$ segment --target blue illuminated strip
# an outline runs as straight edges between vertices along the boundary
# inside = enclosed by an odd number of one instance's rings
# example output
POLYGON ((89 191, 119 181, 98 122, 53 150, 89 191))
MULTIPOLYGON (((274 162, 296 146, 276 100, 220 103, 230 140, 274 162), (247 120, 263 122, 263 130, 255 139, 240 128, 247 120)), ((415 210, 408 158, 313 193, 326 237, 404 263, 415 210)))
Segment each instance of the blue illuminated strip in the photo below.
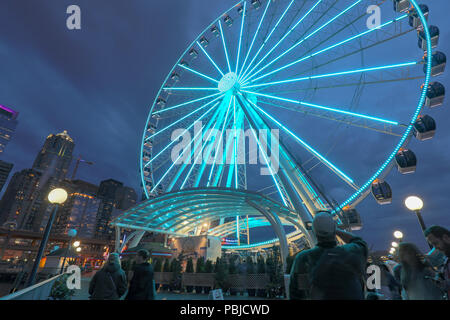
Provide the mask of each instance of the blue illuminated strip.
POLYGON ((197 41, 196 43, 207 57, 209 60, 219 72, 223 77, 224 75, 224 74, 214 61, 209 55, 200 43, 197 41))
POLYGON ((220 82, 216 80, 195 70, 185 66, 181 64, 178 64, 178 66, 193 73, 216 83, 218 83, 220 82))
POLYGON ((315 79, 331 77, 338 76, 347 75, 356 73, 360 73, 374 71, 397 68, 408 66, 416 65, 418 62, 409 62, 405 63, 395 64, 375 67, 365 68, 346 71, 325 74, 305 77, 292 79, 283 80, 247 86, 243 86, 244 89, 266 86, 271 86, 281 84, 297 82, 305 81, 315 79))
POLYGON ((208 99, 219 95, 224 95, 220 92, 218 93, 217 93, 200 98, 188 101, 174 106, 157 111, 153 112, 153 114, 159 114, 168 111, 184 106, 208 99))
POLYGON ((168 126, 163 128, 163 129, 152 135, 146 138, 145 141, 147 141, 153 138, 159 134, 172 127, 178 123, 182 121, 190 116, 195 113, 203 109, 214 102, 215 101, 223 97, 224 96, 222 93, 222 95, 218 97, 206 104, 200 107, 183 117, 176 121, 172 123, 168 126))
MULTIPOLYGON (((343 11, 327 22, 307 36, 298 42, 269 63, 267 66, 272 64, 280 59, 285 55, 294 49, 302 43, 327 26, 342 15, 351 9, 362 1, 363 0, 358 0, 350 6, 348 7, 343 11)), ((244 83, 252 77, 259 73, 260 72, 258 72, 250 76, 249 78, 244 78, 242 82, 243 83, 244 83)), ((263 69, 259 70, 262 71, 263 69)))
POLYGON ((271 37, 273 33, 277 28, 280 23, 290 8, 294 2, 294 0, 292 0, 282 15, 279 19, 274 27, 268 36, 264 41, 262 45, 254 57, 251 61, 247 68, 244 72, 242 76, 243 77, 238 80, 240 80, 245 77, 248 70, 251 66, 259 54, 271 37))
POLYGON ((231 72, 231 68, 229 59, 226 45, 225 36, 223 32, 221 21, 219 19, 219 25, 221 36, 222 41, 225 54, 227 63, 229 70, 229 72, 231 72))
POLYGON ((277 120, 265 111, 249 100, 250 103, 279 126, 286 132, 299 142, 301 144, 314 155, 317 157, 324 163, 333 171, 352 184, 354 184, 354 182, 349 176, 344 173, 324 157, 295 134, 285 126, 283 125, 277 120))
POLYGON ((421 95, 415 112, 411 120, 411 122, 401 139, 394 150, 383 164, 369 180, 356 192, 346 200, 337 208, 331 212, 335 214, 340 210, 348 205, 365 191, 373 182, 386 168, 392 161, 399 150, 403 145, 410 134, 414 124, 424 104, 431 75, 432 55, 431 39, 430 35, 427 21, 424 16, 422 11, 415 0, 409 0, 412 4, 416 10, 421 20, 426 37, 427 43, 427 53, 428 51, 427 60, 425 82, 423 86, 421 95))
POLYGON ((240 91, 272 99, 283 101, 310 107, 325 110, 334 112, 348 115, 362 118, 380 122, 387 123, 393 125, 398 125, 399 123, 394 121, 388 120, 356 113, 324 106, 319 105, 301 101, 274 96, 260 93, 243 90, 240 91))
POLYGON ((246 13, 246 8, 247 2, 244 2, 244 5, 242 19, 240 32, 238 50, 236 62, 236 68, 235 73, 237 74, 239 66, 240 53, 241 51, 242 36, 244 24, 246 13))
POLYGON ((173 91, 171 90, 178 91, 217 91, 218 89, 219 88, 203 87, 191 87, 193 88, 187 87, 166 87, 162 89, 166 91, 173 91))
POLYGON ((256 31, 254 35, 253 39, 245 57, 244 62, 239 73, 239 77, 241 75, 241 71, 244 69, 246 62, 253 47, 255 41, 259 32, 261 26, 271 2, 272 1, 267 1, 267 4, 265 10, 259 23, 256 31))
MULTIPOLYGON (((263 75, 253 80, 249 81, 249 83, 252 83, 283 70, 301 62, 309 59, 315 56, 330 50, 351 41, 361 37, 372 32, 376 31, 397 21, 399 21, 409 16, 406 14, 400 17, 385 23, 375 28, 371 29, 349 38, 345 40, 318 51, 308 56, 302 58, 270 72, 263 75)), ((253 75, 259 74, 271 64, 269 63, 260 70, 253 75)))
POLYGON ((294 25, 268 52, 266 54, 249 72, 250 74, 272 53, 287 36, 289 36, 294 29, 311 13, 323 0, 318 0, 314 6, 294 25))

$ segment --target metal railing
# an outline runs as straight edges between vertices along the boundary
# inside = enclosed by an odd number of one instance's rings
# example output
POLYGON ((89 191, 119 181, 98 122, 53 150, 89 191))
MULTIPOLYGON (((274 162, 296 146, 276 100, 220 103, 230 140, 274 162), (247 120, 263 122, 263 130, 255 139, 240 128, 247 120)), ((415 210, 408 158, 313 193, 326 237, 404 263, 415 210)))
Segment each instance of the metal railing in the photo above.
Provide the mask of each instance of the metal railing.
POLYGON ((62 276, 61 274, 51 278, 29 287, 25 288, 21 290, 3 297, 0 297, 0 300, 46 300, 49 298, 53 284, 58 278, 62 276))

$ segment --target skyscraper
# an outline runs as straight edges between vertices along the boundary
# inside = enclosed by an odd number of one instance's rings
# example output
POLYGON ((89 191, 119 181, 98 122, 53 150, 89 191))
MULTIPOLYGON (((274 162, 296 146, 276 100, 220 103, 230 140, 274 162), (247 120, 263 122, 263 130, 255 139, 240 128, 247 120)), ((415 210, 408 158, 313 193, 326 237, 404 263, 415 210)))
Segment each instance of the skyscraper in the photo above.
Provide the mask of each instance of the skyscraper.
POLYGON ((25 169, 14 174, 0 203, 0 225, 4 225, 6 223, 14 225, 18 229, 24 229, 26 224, 37 212, 41 204, 39 200, 40 198, 39 185, 41 178, 41 174, 35 170, 29 169, 25 169))
POLYGON ((0 154, 2 154, 6 146, 11 139, 12 135, 16 129, 18 121, 17 120, 18 112, 15 111, 5 106, 0 105, 0 154))
POLYGON ((3 187, 6 182, 13 167, 13 164, 11 163, 5 162, 1 160, 0 161, 0 192, 2 191, 3 187))
POLYGON ((69 196, 67 200, 58 212, 54 227, 52 230, 55 234, 66 234, 71 229, 77 229, 77 236, 83 238, 93 238, 95 233, 96 219, 97 214, 100 205, 100 201, 97 197, 98 186, 92 184, 81 180, 74 180, 76 181, 67 182, 67 189, 69 196))
POLYGON ((35 160, 32 169, 33 169, 42 173, 43 178, 47 179, 52 177, 58 182, 63 180, 67 173, 72 160, 72 156, 75 145, 73 140, 65 130, 63 132, 55 135, 51 134, 49 135, 35 160))

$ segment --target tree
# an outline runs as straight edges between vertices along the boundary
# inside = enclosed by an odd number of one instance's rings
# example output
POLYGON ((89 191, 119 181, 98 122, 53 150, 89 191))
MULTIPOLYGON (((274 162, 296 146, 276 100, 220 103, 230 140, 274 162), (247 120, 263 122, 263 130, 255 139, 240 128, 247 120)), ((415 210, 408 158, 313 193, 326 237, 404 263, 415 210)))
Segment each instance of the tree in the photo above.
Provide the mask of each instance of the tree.
POLYGON ((171 272, 170 260, 166 259, 165 259, 162 270, 164 271, 162 272, 171 272))
POLYGON ((162 259, 161 258, 157 258, 155 262, 154 268, 154 272, 160 272, 162 271, 163 263, 162 259))
POLYGON ((247 274, 254 274, 255 272, 255 266, 251 258, 252 257, 247 257, 246 264, 247 266, 246 271, 247 269, 247 274))
POLYGON ((261 255, 258 257, 257 264, 257 273, 264 273, 266 272, 266 268, 264 259, 261 255))
POLYGON ((194 271, 193 259, 191 258, 190 257, 187 261, 186 268, 185 272, 188 273, 193 273, 194 271))
POLYGON ((205 273, 213 273, 214 269, 214 266, 212 261, 208 259, 205 264, 204 271, 205 269, 205 273))
POLYGON ((205 272, 204 267, 205 269, 205 261, 204 257, 200 257, 197 259, 196 268, 196 273, 203 273, 205 272))
POLYGON ((223 290, 223 291, 227 291, 229 287, 229 282, 227 281, 228 275, 228 266, 224 258, 220 259, 218 257, 216 264, 215 272, 216 288, 219 288, 223 290))

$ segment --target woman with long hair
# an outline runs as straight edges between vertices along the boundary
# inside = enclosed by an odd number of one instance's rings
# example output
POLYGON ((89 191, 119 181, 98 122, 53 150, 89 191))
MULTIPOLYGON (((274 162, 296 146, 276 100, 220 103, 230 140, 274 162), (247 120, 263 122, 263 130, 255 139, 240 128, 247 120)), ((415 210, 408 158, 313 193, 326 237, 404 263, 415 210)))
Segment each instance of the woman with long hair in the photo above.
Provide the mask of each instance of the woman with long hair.
POLYGON ((410 300, 443 300, 443 293, 436 284, 434 280, 435 273, 431 267, 427 262, 424 256, 417 247, 417 246, 411 243, 400 243, 398 250, 399 265, 395 267, 395 273, 399 282, 402 286, 406 295, 404 298, 410 300))

